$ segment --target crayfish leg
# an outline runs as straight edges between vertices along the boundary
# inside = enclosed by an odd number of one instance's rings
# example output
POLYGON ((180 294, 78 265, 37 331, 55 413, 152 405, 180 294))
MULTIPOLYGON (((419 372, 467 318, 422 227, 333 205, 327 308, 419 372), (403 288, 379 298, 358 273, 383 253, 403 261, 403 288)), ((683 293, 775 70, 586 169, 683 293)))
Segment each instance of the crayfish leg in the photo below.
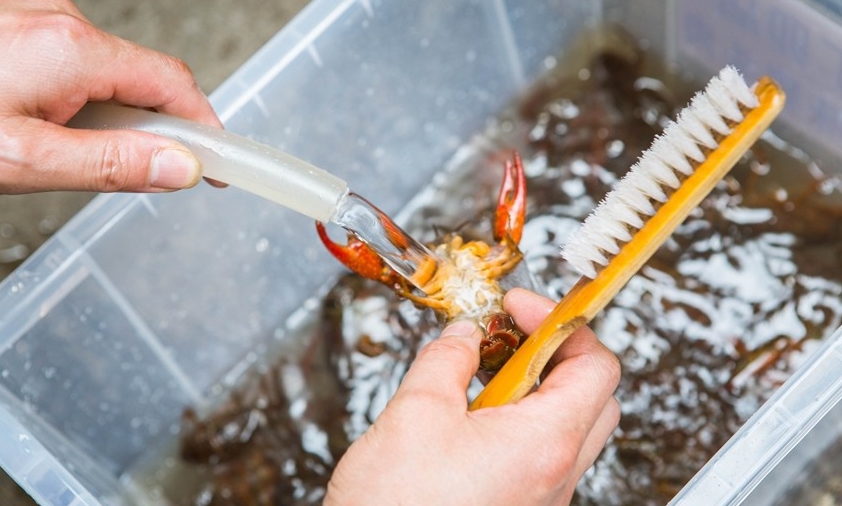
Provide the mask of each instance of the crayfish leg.
POLYGON ((407 291, 405 292, 399 292, 399 295, 411 301, 415 304, 424 307, 430 308, 437 311, 445 312, 449 309, 449 305, 443 299, 426 296, 419 296, 407 291))

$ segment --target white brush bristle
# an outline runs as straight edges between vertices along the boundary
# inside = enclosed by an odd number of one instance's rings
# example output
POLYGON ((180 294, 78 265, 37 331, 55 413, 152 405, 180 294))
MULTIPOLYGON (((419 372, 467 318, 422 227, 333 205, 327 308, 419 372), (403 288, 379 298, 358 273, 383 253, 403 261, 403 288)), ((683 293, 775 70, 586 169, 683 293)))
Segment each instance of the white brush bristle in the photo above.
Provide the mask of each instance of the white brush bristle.
POLYGON ((728 125, 742 121, 744 109, 753 109, 759 105, 757 97, 734 67, 728 66, 709 82, 704 91, 697 93, 688 105, 680 112, 676 121, 669 124, 623 178, 586 219, 580 228, 573 233, 562 250, 563 258, 585 277, 594 278, 600 269, 608 263, 644 224, 646 219, 656 212, 656 206, 664 202, 681 181, 693 172, 697 164, 704 160, 704 151, 717 148, 716 136, 728 135, 732 129, 728 125))

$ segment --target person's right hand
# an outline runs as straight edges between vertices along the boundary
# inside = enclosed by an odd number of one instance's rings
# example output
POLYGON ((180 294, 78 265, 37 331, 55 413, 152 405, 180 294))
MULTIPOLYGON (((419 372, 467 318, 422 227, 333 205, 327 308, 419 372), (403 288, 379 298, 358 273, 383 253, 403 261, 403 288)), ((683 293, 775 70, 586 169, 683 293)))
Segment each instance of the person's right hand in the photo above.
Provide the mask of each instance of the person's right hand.
POLYGON ((87 101, 113 101, 128 105, 152 109, 216 126, 221 124, 187 66, 180 60, 137 45, 101 31, 91 24, 69 0, 3 0, 0 4, 0 193, 16 194, 52 190, 129 191, 149 192, 166 191, 193 186, 202 178, 199 161, 182 144, 152 134, 134 131, 95 131, 70 129, 63 126, 87 101))
MULTIPOLYGON (((619 404, 612 395, 619 381, 620 369, 618 360, 588 328, 582 328, 569 337, 554 354, 539 388, 519 401, 505 406, 468 411, 466 389, 479 364, 479 329, 468 321, 447 326, 440 338, 423 347, 391 401, 369 429, 340 460, 329 483, 325 504, 348 505, 551 505, 568 503, 582 474, 593 464, 619 420, 619 404)), ((506 309, 526 333, 532 332, 554 307, 554 302, 524 290, 510 290, 505 299, 506 309)))

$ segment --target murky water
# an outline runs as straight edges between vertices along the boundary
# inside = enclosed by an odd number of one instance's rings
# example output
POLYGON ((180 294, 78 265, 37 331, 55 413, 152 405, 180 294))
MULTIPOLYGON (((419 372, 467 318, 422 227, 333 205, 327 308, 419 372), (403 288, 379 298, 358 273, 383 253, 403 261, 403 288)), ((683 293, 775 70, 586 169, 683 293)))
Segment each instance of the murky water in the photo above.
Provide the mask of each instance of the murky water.
MULTIPOLYGON (((842 197, 837 179, 826 177, 804 153, 769 134, 725 178, 592 325, 604 343, 621 358, 624 373, 617 394, 623 411, 620 426, 597 462, 580 483, 574 504, 665 504, 825 338, 842 322, 842 269, 837 262, 842 250, 842 197)), ((397 298, 385 288, 349 274, 337 283, 315 309, 297 320, 295 332, 311 337, 265 361, 215 412, 185 419, 180 461, 172 455, 177 472, 167 468, 136 479, 146 492, 179 504, 262 504, 263 497, 278 504, 315 504, 321 499, 330 471, 349 444, 364 431, 388 401, 419 348, 441 329, 432 314, 397 298)), ((503 161, 512 147, 522 151, 528 179, 528 217, 521 246, 529 269, 552 296, 559 298, 579 279, 559 256, 559 246, 630 165, 689 96, 683 89, 698 89, 704 82, 675 87, 676 79, 648 72, 654 67, 638 51, 599 51, 586 66, 549 78, 452 160, 427 189, 410 203, 406 231, 425 242, 454 230, 468 238, 488 238, 503 161)))

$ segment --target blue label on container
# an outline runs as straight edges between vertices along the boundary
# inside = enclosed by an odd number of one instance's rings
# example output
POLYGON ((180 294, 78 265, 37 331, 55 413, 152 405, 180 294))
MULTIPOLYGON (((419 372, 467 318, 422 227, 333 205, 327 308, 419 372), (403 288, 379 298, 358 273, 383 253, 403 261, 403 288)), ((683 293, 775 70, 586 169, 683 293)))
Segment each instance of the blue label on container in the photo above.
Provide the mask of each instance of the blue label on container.
POLYGON ((690 58, 714 72, 728 64, 736 66, 750 83, 762 75, 768 75, 780 83, 787 95, 787 103, 781 119, 833 152, 842 156, 842 26, 804 2, 792 0, 718 0, 707 2, 692 0, 676 0, 675 19, 676 35, 680 58, 690 58))

